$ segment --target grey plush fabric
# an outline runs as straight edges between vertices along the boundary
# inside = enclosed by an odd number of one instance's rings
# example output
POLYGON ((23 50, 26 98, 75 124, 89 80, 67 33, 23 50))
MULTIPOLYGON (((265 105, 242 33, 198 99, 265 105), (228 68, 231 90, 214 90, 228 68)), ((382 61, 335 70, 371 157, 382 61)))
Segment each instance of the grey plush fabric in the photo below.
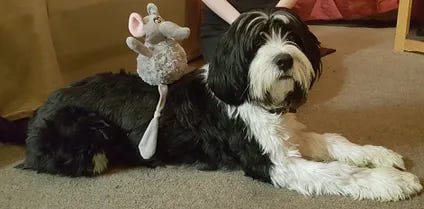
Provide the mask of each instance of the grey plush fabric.
POLYGON ((187 58, 186 54, 184 50, 178 43, 178 42, 172 39, 167 39, 157 44, 149 46, 146 42, 146 46, 153 51, 152 57, 147 57, 143 55, 139 54, 137 58, 137 71, 141 78, 147 83, 151 85, 168 84, 172 83, 180 78, 188 72, 187 58))

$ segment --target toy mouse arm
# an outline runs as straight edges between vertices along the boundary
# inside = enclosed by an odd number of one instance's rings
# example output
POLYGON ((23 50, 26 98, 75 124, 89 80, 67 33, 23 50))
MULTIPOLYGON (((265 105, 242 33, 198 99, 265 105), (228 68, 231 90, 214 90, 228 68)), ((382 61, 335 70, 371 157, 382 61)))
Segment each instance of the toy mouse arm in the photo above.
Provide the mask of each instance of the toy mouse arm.
POLYGON ((153 56, 153 52, 141 42, 136 39, 133 37, 127 37, 126 42, 127 46, 135 52, 139 54, 143 55, 150 58, 151 57, 153 56))

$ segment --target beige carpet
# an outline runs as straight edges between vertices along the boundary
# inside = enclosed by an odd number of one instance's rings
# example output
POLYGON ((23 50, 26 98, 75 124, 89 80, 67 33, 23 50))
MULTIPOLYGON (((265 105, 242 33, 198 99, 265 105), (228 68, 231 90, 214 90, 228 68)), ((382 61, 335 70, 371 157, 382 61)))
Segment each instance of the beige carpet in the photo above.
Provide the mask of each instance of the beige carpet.
MULTIPOLYGON (((406 159, 407 168, 420 177, 424 177, 424 93, 422 89, 424 85, 424 54, 403 53, 397 54, 392 51, 394 29, 375 29, 332 27, 312 27, 325 46, 337 48, 336 53, 324 58, 324 74, 311 93, 308 103, 299 110, 298 117, 312 129, 321 132, 340 132, 355 142, 382 145, 401 153, 406 159)), ((38 175, 33 172, 19 170, 11 168, 23 158, 23 148, 0 145, 0 208, 8 209, 17 208, 148 208, 291 208, 307 209, 371 208, 416 209, 424 207, 424 194, 410 200, 393 203, 382 203, 370 201, 355 201, 345 197, 331 196, 306 197, 287 190, 274 188, 270 185, 255 181, 243 176, 242 172, 202 172, 185 168, 161 168, 153 170, 144 168, 118 170, 97 178, 68 178, 46 175, 38 175)))

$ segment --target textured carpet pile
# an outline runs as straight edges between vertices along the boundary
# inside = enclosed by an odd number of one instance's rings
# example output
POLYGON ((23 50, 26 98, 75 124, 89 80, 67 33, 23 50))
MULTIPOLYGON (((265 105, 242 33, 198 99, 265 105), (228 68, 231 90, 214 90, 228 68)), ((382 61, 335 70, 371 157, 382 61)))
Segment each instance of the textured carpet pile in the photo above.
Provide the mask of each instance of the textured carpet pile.
MULTIPOLYGON (((379 29, 314 26, 313 30, 326 47, 336 48, 337 52, 328 56, 323 59, 323 75, 311 92, 308 102, 298 110, 298 118, 312 130, 319 132, 334 132, 341 133, 355 143, 381 145, 394 150, 405 157, 407 169, 423 179, 424 175, 424 55, 413 53, 394 53, 392 49, 394 37, 394 28, 379 29)), ((202 172, 189 168, 179 168, 173 167, 153 169, 141 168, 126 168, 114 169, 105 175, 94 178, 67 178, 14 169, 13 166, 19 163, 24 157, 24 147, 0 145, 0 208, 8 209, 19 208, 86 208, 221 208, 264 208, 335 209, 344 208, 415 209, 424 208, 424 194, 405 201, 390 203, 383 203, 371 201, 356 201, 346 197, 334 196, 326 196, 306 197, 286 189, 275 188, 270 185, 256 181, 244 176, 241 171, 202 172)))

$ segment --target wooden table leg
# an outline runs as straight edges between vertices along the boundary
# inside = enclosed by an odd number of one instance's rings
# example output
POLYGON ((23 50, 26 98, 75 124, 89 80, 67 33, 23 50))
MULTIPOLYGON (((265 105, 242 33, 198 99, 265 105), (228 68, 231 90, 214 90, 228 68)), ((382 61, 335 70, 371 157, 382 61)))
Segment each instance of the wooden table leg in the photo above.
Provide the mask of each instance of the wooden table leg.
POLYGON ((412 6, 412 0, 400 0, 399 3, 398 13, 396 30, 395 35, 395 37, 394 50, 400 52, 400 51, 404 51, 405 47, 405 41, 409 31, 411 14, 412 6))

